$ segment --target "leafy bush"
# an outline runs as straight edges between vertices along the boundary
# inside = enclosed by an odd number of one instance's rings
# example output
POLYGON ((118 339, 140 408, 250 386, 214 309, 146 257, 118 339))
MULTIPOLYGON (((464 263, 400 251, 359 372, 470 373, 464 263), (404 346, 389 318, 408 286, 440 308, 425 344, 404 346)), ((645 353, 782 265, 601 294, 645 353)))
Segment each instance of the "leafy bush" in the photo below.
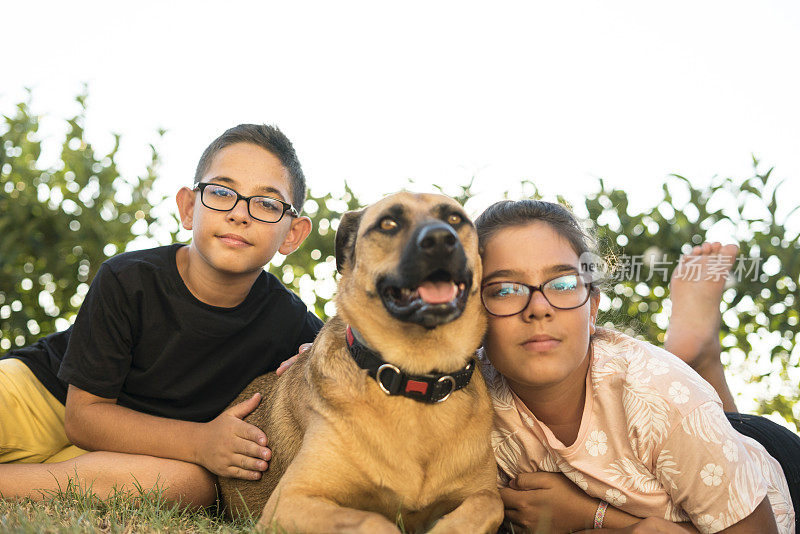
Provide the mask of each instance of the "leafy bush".
POLYGON ((694 187, 689 179, 676 175, 663 186, 662 197, 654 202, 655 206, 640 213, 630 213, 627 192, 617 189, 608 189, 601 180, 599 192, 588 197, 585 203, 590 219, 598 222, 598 234, 617 261, 624 259, 629 272, 634 258, 642 258, 638 282, 620 271, 610 295, 611 301, 604 318, 650 341, 663 343, 669 308, 665 303, 668 280, 676 261, 686 244, 699 244, 706 240, 709 233, 722 230, 736 237, 741 251, 733 272, 734 284, 725 291, 721 308, 723 315, 722 333, 723 359, 736 364, 737 372, 761 386, 760 413, 777 411, 800 429, 800 411, 793 409, 800 397, 796 384, 800 357, 797 303, 800 299, 800 239, 797 232, 789 233, 786 223, 795 213, 796 207, 781 215, 780 186, 772 176, 772 168, 762 173, 758 161, 753 158, 754 175, 743 179, 724 178, 707 187, 694 187))
MULTIPOLYGON (((799 395, 796 385, 800 364, 797 303, 800 298, 800 240, 785 228, 794 211, 783 213, 779 183, 754 160, 754 175, 743 179, 725 178, 705 187, 695 187, 689 179, 673 175, 649 209, 632 214, 627 193, 599 182, 599 190, 589 195, 582 207, 596 225, 603 246, 616 260, 617 272, 603 305, 601 320, 659 345, 663 340, 669 314, 667 283, 683 247, 705 241, 707 234, 726 229, 737 238, 741 251, 736 284, 724 291, 722 341, 725 358, 735 365, 736 371, 761 387, 760 412, 778 412, 789 421, 800 424, 800 413, 795 408, 799 395)), ((43 170, 40 165, 41 142, 38 138, 38 118, 31 115, 28 103, 19 104, 15 116, 6 117, 0 153, 0 349, 24 345, 63 326, 76 312, 96 270, 105 258, 123 250, 138 235, 153 237, 158 227, 150 206, 165 199, 153 198, 152 187, 157 175, 158 155, 155 147, 145 176, 126 180, 119 175, 114 160, 120 140, 108 154, 98 156, 83 138, 85 95, 78 97, 82 112, 68 121, 69 130, 61 151, 61 165, 43 170)), ((305 206, 315 228, 301 249, 287 258, 275 258, 269 268, 324 319, 335 313, 331 300, 335 290, 334 234, 343 213, 360 205, 356 196, 346 184, 342 193, 311 194, 305 206)), ((471 181, 453 196, 463 204, 473 198, 471 181)))
POLYGON ((124 179, 117 170, 115 159, 121 138, 116 134, 114 146, 108 154, 97 154, 84 138, 85 94, 77 97, 81 112, 67 121, 68 131, 60 151, 60 163, 54 167, 43 168, 40 158, 42 154, 42 141, 39 136, 39 118, 32 114, 28 103, 18 104, 15 116, 4 116, 0 140, 0 350, 28 344, 43 335, 65 328, 80 306, 96 271, 104 260, 122 250, 138 235, 152 237, 157 224, 151 213, 152 206, 164 200, 153 196, 152 188, 157 176, 158 156, 155 146, 144 177, 124 179))

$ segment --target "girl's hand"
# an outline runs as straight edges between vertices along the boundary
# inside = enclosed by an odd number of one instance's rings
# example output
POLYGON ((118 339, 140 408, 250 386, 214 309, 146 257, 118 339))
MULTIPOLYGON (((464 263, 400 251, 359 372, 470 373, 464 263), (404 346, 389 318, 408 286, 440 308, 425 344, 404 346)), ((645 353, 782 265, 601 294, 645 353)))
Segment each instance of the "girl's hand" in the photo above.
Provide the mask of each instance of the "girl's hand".
POLYGON ((305 343, 300 346, 298 350, 298 354, 295 355, 281 363, 277 369, 275 373, 279 376, 284 372, 294 363, 295 363, 299 356, 310 349, 313 343, 305 343))
POLYGON ((586 494, 562 473, 534 472, 521 474, 516 478, 511 480, 509 487, 499 490, 505 506, 505 516, 514 523, 534 532, 539 524, 548 525, 551 532, 569 532, 593 527, 594 515, 600 501, 586 494))

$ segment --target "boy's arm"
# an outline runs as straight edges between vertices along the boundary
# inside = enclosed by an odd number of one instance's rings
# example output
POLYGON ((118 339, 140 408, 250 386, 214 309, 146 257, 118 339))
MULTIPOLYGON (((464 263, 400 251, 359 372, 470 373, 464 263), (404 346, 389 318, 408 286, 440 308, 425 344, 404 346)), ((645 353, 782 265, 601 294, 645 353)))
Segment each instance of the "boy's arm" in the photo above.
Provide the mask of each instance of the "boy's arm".
POLYGON ((267 469, 271 453, 266 447, 267 442, 265 434, 258 428, 241 420, 257 407, 261 399, 259 394, 223 412, 215 419, 207 423, 198 423, 171 419, 145 414, 116 404, 116 399, 108 399, 91 394, 71 384, 67 394, 65 418, 65 428, 67 436, 74 445, 89 450, 103 450, 170 458, 199 464, 218 475, 249 480, 260 479, 261 472, 267 469))

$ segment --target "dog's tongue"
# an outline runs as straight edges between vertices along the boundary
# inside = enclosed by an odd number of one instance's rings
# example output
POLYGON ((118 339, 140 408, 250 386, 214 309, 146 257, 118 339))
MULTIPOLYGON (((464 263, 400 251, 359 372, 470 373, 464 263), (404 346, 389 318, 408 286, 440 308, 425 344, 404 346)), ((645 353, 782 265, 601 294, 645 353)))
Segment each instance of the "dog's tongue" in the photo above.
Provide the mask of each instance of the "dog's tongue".
POLYGON ((423 301, 430 304, 436 304, 450 302, 456 297, 457 291, 456 283, 439 281, 439 282, 426 281, 421 284, 418 289, 418 293, 423 301))

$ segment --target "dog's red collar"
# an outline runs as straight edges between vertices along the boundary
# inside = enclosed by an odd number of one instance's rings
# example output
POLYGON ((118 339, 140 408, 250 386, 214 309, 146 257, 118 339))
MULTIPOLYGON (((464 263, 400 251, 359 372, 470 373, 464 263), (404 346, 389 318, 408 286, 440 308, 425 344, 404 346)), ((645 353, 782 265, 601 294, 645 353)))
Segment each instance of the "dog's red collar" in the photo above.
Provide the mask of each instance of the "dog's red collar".
POLYGON ((398 367, 383 360, 379 354, 358 341, 349 324, 346 329, 346 339, 349 352, 357 365, 361 368, 367 370, 368 374, 375 379, 379 388, 388 395, 401 395, 421 402, 436 403, 444 401, 455 391, 466 387, 470 382, 476 363, 474 359, 470 360, 464 368, 452 373, 433 373, 421 375, 414 375, 403 372, 398 367))

